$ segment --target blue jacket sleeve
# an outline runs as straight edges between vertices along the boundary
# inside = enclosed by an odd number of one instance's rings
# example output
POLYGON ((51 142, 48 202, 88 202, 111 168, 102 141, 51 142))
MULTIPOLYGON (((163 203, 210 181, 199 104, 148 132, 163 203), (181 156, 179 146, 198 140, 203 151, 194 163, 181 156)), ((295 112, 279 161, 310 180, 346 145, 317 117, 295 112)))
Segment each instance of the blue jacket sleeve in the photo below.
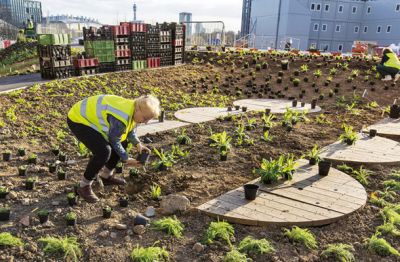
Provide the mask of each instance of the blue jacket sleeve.
POLYGON ((136 146, 136 145, 140 143, 140 141, 138 137, 136 132, 136 128, 132 130, 133 131, 129 133, 127 138, 129 142, 130 142, 134 145, 136 146))
POLYGON ((112 147, 121 159, 122 162, 126 162, 128 160, 129 156, 125 149, 124 148, 121 143, 121 139, 122 135, 125 131, 126 128, 124 124, 120 121, 114 117, 110 115, 108 115, 107 119, 110 123, 110 127, 108 137, 109 135, 109 141, 112 147))

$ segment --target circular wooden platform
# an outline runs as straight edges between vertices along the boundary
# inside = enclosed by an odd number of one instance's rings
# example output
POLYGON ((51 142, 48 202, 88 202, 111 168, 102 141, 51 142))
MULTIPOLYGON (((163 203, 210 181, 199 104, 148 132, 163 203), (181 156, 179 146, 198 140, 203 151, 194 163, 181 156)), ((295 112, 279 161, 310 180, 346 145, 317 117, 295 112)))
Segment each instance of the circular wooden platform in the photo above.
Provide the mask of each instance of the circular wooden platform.
POLYGON ((329 176, 323 177, 318 175, 318 165, 310 166, 306 160, 298 160, 299 165, 292 181, 285 181, 285 183, 274 185, 268 185, 260 184, 259 179, 249 182, 259 184, 260 188, 254 201, 249 201, 244 198, 244 192, 243 187, 237 188, 198 207, 198 210, 211 216, 226 220, 229 222, 247 225, 255 225, 260 226, 272 224, 286 226, 292 225, 305 226, 318 226, 332 223, 351 214, 364 206, 367 200, 367 194, 363 186, 353 178, 335 169, 331 169, 329 176))
POLYGON ((338 141, 322 149, 321 157, 333 162, 341 163, 374 164, 396 164, 400 163, 400 143, 389 139, 376 136, 377 137, 371 138, 365 134, 359 134, 360 139, 356 141, 355 145, 349 146, 338 141))
POLYGON ((370 129, 376 129, 377 131, 377 135, 380 136, 398 140, 399 138, 400 140, 400 119, 385 118, 377 123, 366 128, 366 129, 362 131, 368 134, 370 129))
POLYGON ((227 108, 209 107, 199 107, 197 108, 189 108, 180 110, 175 113, 175 117, 180 120, 183 121, 191 123, 200 123, 215 120, 219 117, 221 116, 225 116, 229 114, 233 114, 232 115, 241 113, 243 111, 234 110, 230 112, 227 111, 227 108))
POLYGON ((182 127, 189 125, 188 123, 176 121, 165 120, 164 122, 160 122, 157 120, 152 120, 147 124, 139 125, 137 129, 137 134, 139 137, 148 134, 152 134, 169 130, 182 127))
POLYGON ((321 109, 318 105, 315 109, 311 109, 311 104, 307 104, 306 103, 304 107, 301 107, 301 103, 299 100, 297 107, 292 107, 292 101, 287 100, 269 99, 246 99, 242 100, 235 101, 233 105, 247 106, 249 111, 250 110, 254 110, 258 111, 261 110, 265 110, 266 108, 270 108, 272 113, 278 114, 285 113, 285 112, 287 108, 301 112, 307 109, 309 113, 315 113, 321 111, 321 109))

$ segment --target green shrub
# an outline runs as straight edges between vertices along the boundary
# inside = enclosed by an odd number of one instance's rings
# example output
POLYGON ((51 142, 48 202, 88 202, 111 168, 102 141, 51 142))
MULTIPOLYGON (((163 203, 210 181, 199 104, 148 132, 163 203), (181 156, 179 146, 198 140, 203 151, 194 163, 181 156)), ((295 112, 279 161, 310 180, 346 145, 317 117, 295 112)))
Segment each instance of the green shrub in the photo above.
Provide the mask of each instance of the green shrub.
POLYGON ((297 242, 304 244, 307 248, 312 249, 316 249, 317 247, 317 242, 315 238, 314 234, 307 229, 302 229, 296 226, 294 226, 291 230, 285 229, 285 236, 294 241, 297 242))
POLYGON ((233 250, 227 253, 226 254, 223 259, 223 262, 244 262, 253 261, 249 258, 247 258, 246 254, 244 254, 235 249, 233 249, 233 250))
POLYGON ((23 243, 20 238, 15 237, 11 235, 11 234, 7 232, 2 232, 4 233, 0 233, 0 246, 22 246, 23 244, 23 243))
POLYGON ((366 244, 368 250, 373 252, 381 256, 387 256, 391 255, 400 256, 400 253, 389 244, 385 239, 381 238, 378 238, 379 234, 375 234, 369 239, 367 239, 366 244))
POLYGON ((64 259, 70 261, 78 261, 81 256, 82 256, 82 252, 77 241, 77 237, 43 237, 45 238, 40 238, 39 241, 40 242, 45 244, 44 251, 47 254, 59 256, 63 256, 64 259))
POLYGON ((151 247, 145 248, 137 246, 137 247, 133 249, 130 255, 131 260, 134 262, 155 262, 168 261, 169 259, 169 253, 164 248, 156 247, 151 247))
POLYGON ((204 242, 207 244, 212 244, 214 240, 218 238, 226 241, 229 246, 232 246, 230 239, 230 238, 234 236, 234 227, 227 222, 223 221, 219 221, 217 222, 211 222, 207 230, 204 238, 204 242))
POLYGON ((355 251, 352 245, 344 244, 339 243, 341 244, 331 244, 327 245, 327 247, 321 254, 323 257, 328 258, 334 258, 336 262, 337 261, 344 262, 351 262, 355 261, 355 258, 352 252, 354 252, 355 251))
POLYGON ((251 236, 248 236, 242 240, 239 244, 238 249, 240 252, 244 252, 250 255, 254 254, 255 255, 265 254, 274 253, 275 251, 274 247, 272 245, 268 240, 264 239, 255 239, 251 236))
POLYGON ((175 217, 169 217, 160 219, 153 222, 152 225, 155 230, 165 231, 168 235, 176 236, 174 237, 180 238, 182 237, 182 233, 184 229, 184 225, 174 216, 175 217))

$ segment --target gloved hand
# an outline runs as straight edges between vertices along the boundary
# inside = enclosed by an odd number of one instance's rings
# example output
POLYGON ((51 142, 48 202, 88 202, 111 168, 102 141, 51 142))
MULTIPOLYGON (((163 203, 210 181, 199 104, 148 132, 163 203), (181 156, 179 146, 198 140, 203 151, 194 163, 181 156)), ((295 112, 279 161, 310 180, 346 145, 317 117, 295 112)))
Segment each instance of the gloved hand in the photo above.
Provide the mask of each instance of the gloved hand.
POLYGON ((147 151, 150 155, 151 151, 148 147, 144 146, 142 143, 138 143, 140 144, 137 144, 137 149, 140 155, 143 151, 147 151))
POLYGON ((128 167, 140 167, 141 165, 141 163, 135 159, 131 158, 129 158, 124 164, 128 167))

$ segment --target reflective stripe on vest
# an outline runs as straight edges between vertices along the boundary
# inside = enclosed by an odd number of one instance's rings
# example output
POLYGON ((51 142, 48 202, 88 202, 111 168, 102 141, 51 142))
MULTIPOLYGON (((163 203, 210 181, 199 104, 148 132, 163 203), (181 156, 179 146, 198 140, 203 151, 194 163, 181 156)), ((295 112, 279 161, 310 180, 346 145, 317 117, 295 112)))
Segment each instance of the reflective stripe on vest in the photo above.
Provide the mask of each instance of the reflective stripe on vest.
POLYGON ((395 68, 400 70, 400 62, 396 54, 392 53, 387 53, 386 55, 388 56, 389 60, 384 63, 384 66, 389 67, 395 68))

